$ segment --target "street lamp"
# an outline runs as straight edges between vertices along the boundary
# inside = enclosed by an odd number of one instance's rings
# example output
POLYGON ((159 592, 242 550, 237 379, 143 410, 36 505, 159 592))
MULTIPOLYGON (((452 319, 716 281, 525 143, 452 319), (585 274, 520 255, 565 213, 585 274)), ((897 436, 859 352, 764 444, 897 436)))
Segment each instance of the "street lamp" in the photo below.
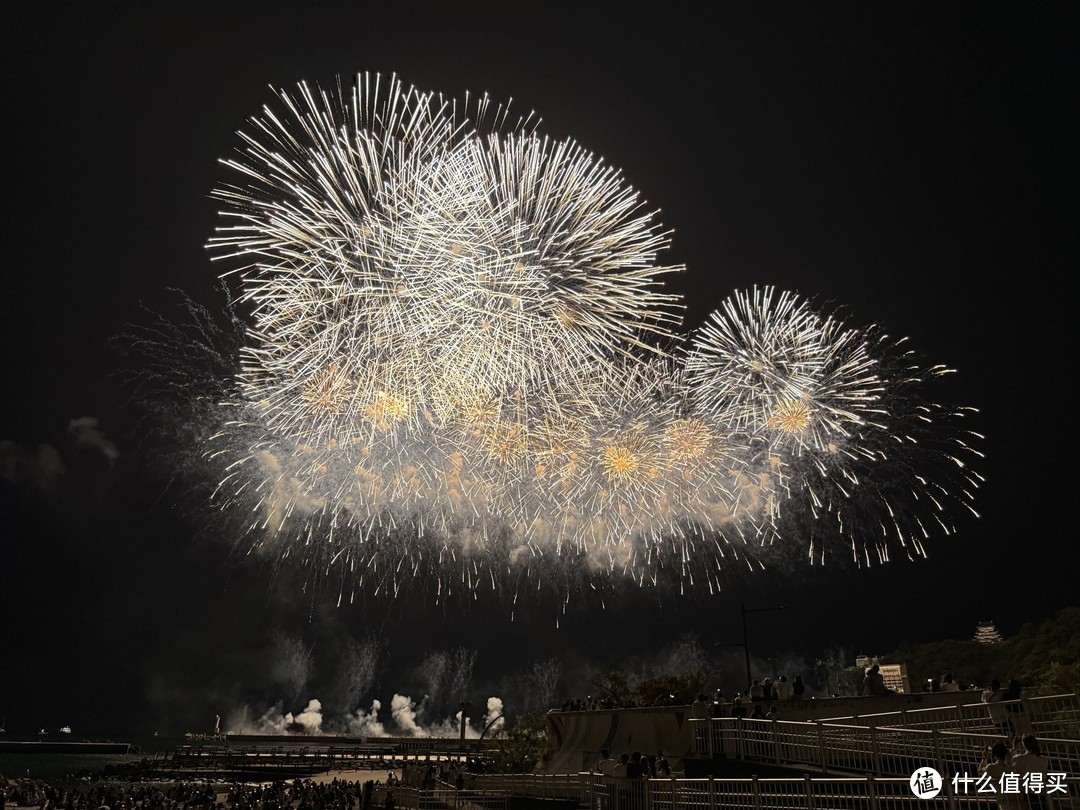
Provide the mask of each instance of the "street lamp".
POLYGON ((769 611, 784 610, 788 606, 776 606, 746 609, 744 602, 740 602, 740 607, 742 624, 743 638, 743 642, 717 642, 721 645, 740 646, 744 649, 746 673, 747 694, 752 684, 752 680, 746 618, 747 614, 769 611))

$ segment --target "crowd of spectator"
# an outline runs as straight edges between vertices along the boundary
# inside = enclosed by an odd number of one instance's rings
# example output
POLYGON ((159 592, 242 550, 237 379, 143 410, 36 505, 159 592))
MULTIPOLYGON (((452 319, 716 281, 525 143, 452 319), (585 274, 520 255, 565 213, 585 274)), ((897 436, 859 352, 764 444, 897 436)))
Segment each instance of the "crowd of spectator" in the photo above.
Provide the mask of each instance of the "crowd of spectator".
MULTIPOLYGON (((754 679, 746 694, 735 692, 727 711, 734 705, 743 703, 780 704, 788 700, 800 700, 806 698, 806 688, 801 675, 795 675, 790 682, 786 675, 754 679)), ((700 693, 696 700, 681 695, 661 694, 653 700, 644 703, 633 699, 618 700, 611 696, 587 696, 583 699, 570 697, 556 711, 584 711, 635 708, 654 706, 685 705, 692 702, 696 705, 708 699, 700 693)), ((716 689, 711 711, 724 711, 724 697, 722 689, 716 689)), ((704 717, 721 715, 705 713, 697 716, 704 717)), ((767 715, 767 710, 763 708, 760 715, 767 715)))
POLYGON ((638 751, 630 753, 622 752, 618 758, 612 757, 609 749, 605 748, 601 753, 601 757, 592 770, 605 776, 618 778, 623 777, 634 779, 642 779, 672 776, 671 766, 665 755, 661 751, 654 755, 645 755, 638 751))
POLYGON ((140 782, 84 779, 62 787, 37 779, 6 779, 0 775, 0 808, 36 808, 40 810, 373 810, 394 810, 394 791, 404 788, 432 789, 439 782, 441 787, 471 788, 475 775, 455 763, 447 767, 420 764, 407 766, 399 776, 391 770, 384 779, 350 780, 337 778, 327 781, 299 779, 258 784, 181 780, 170 782, 140 782))

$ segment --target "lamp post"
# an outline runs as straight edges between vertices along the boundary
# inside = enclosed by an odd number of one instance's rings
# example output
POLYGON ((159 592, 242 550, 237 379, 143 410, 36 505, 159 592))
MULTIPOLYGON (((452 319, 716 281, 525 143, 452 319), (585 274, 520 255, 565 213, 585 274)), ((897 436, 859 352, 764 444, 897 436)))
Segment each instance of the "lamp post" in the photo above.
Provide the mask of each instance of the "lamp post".
POLYGON ((460 727, 460 740, 464 741, 466 737, 466 733, 467 717, 466 713, 469 707, 471 707, 471 702, 467 700, 459 702, 459 706, 461 718, 460 727))
POLYGON ((751 669, 746 616, 751 613, 770 611, 784 610, 788 606, 776 606, 746 609, 744 602, 740 602, 740 606, 743 638, 742 642, 718 642, 719 645, 741 646, 744 650, 746 674, 747 694, 752 684, 751 669))

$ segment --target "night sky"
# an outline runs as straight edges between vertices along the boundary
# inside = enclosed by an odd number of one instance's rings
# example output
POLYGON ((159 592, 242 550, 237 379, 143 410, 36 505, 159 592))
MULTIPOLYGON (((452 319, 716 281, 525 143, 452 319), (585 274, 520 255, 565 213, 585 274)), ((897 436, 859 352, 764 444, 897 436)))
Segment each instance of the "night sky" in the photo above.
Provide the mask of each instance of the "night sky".
POLYGON ((622 667, 645 674, 694 649, 738 675, 741 651, 714 643, 741 639, 739 607, 789 606, 751 617, 752 651, 795 668, 836 648, 879 655, 905 641, 971 637, 978 621, 991 619, 1006 636, 1076 601, 1074 414, 1075 285, 1080 89, 1080 8, 1067 3, 716 3, 706 18, 695 4, 442 4, 310 2, 232 2, 213 3, 19 2, 4 5, 6 253, 0 299, 0 505, 0 716, 11 733, 69 724, 83 734, 182 733, 244 705, 298 712, 315 696, 331 713, 403 692, 420 698, 430 655, 464 648, 475 653, 469 698, 514 697, 533 662, 561 659, 560 699, 583 691, 589 667, 622 667), (785 565, 733 581, 715 598, 620 591, 604 610, 577 602, 557 621, 551 608, 514 616, 491 598, 471 605, 371 602, 335 608, 336 593, 304 588, 304 572, 232 555, 234 538, 209 536, 205 518, 138 426, 117 379, 116 335, 176 288, 213 308, 217 273, 204 246, 217 220, 210 191, 226 177, 218 162, 236 146, 234 132, 280 88, 363 72, 396 73, 406 84, 456 97, 479 91, 540 115, 545 134, 573 138, 620 169, 675 233, 666 261, 688 266, 670 285, 686 297, 689 332, 732 290, 767 284, 844 305, 857 321, 881 323, 933 361, 956 369, 938 398, 980 409, 971 427, 985 434, 981 518, 958 516, 958 534, 928 541, 929 559, 877 567, 785 565), (360 686, 344 685, 342 650, 376 649, 377 664, 360 686))

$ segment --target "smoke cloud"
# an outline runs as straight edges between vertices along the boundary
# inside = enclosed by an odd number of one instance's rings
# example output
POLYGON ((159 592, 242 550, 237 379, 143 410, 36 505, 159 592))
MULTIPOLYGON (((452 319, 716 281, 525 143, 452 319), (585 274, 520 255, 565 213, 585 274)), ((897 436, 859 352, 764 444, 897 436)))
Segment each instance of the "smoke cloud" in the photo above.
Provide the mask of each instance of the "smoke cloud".
MULTIPOLYGON (((309 700, 304 709, 296 713, 284 711, 284 704, 280 702, 260 711, 250 706, 241 706, 227 715, 223 732, 235 735, 280 735, 379 736, 429 738, 455 738, 460 736, 462 729, 462 712, 425 724, 421 719, 423 709, 410 696, 394 693, 390 705, 390 726, 379 717, 383 707, 382 701, 374 700, 368 710, 362 708, 349 715, 339 718, 325 718, 321 701, 314 698, 309 700)), ((486 729, 490 733, 504 724, 502 698, 491 697, 486 700, 486 710, 483 717, 466 717, 464 728, 466 739, 479 739, 486 729)))
POLYGON ((111 464, 116 461, 120 454, 115 444, 107 438, 98 426, 98 420, 90 415, 70 420, 68 427, 68 432, 74 439, 77 447, 94 449, 106 457, 111 464))
POLYGON ((12 441, 6 439, 0 442, 0 479, 15 485, 23 484, 45 492, 50 492, 55 489, 57 481, 67 469, 58 450, 49 444, 41 444, 31 452, 12 441))

